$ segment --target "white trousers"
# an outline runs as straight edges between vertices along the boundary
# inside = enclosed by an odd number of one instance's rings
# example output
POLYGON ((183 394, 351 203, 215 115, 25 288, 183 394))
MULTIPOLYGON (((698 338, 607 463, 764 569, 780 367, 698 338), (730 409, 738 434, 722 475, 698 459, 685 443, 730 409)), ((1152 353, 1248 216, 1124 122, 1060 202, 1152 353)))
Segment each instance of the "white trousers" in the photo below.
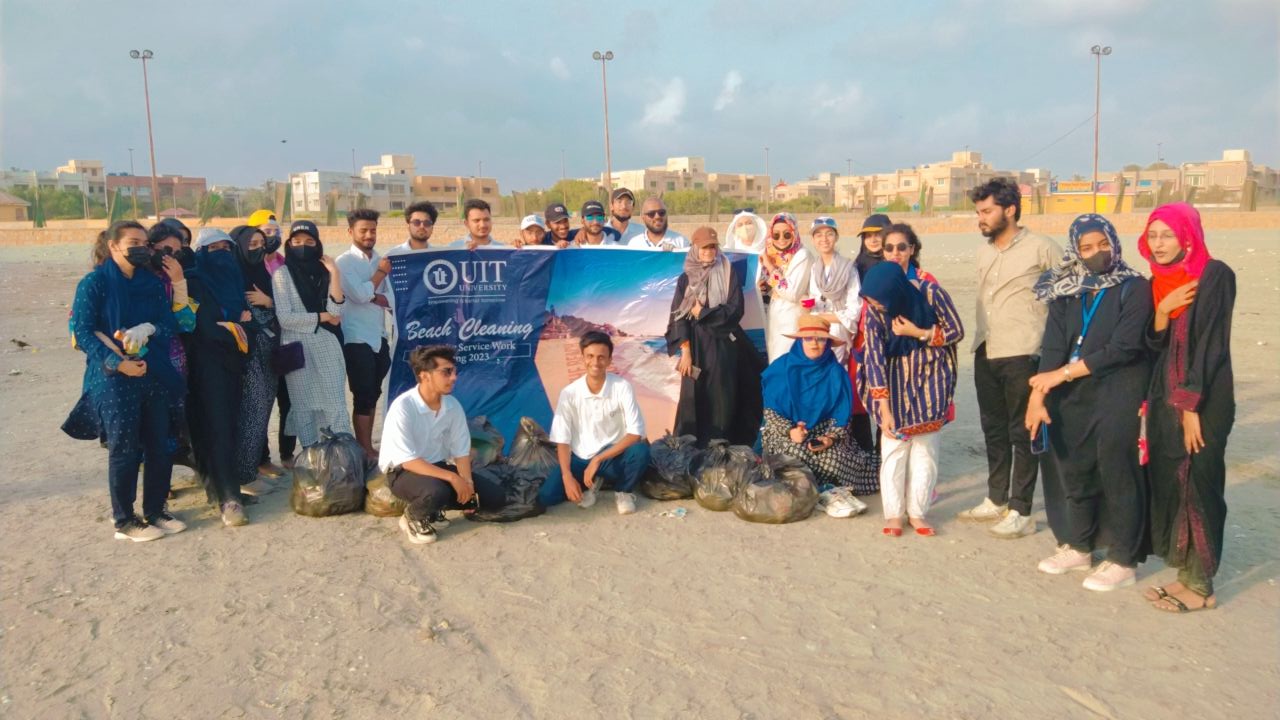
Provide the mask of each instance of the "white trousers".
POLYGON ((940 448, 940 432, 927 433, 900 440, 881 432, 881 458, 880 483, 884 517, 888 519, 899 519, 905 515, 912 518, 924 518, 929 509, 936 481, 940 448))

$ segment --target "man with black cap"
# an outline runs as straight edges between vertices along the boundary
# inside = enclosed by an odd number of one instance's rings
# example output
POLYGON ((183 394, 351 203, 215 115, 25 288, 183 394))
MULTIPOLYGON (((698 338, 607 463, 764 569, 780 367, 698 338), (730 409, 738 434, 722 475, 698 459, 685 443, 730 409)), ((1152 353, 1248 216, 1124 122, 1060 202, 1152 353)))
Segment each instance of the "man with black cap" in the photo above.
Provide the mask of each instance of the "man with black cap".
POLYGON ((860 239, 860 249, 856 259, 856 265, 860 281, 870 268, 883 260, 883 252, 884 232, 892 223, 887 215, 878 213, 868 216, 865 220, 859 233, 860 239))
POLYGON ((644 225, 638 222, 634 223, 630 222, 632 217, 635 200, 633 193, 627 188, 621 187, 614 190, 611 195, 611 204, 610 208, 612 216, 608 226, 620 233, 620 244, 626 244, 634 237, 644 232, 644 225))
POLYGON ((547 232, 541 243, 547 245, 554 245, 560 249, 568 247, 571 240, 570 221, 570 214, 562 203, 551 203, 545 210, 544 216, 547 232))
POLYGON ((603 205, 599 201, 589 200, 583 204, 580 214, 582 228, 573 231, 570 236, 573 245, 579 247, 606 246, 619 246, 619 233, 611 227, 605 225, 606 218, 603 205))
POLYGON ((684 250, 689 248, 689 240, 682 235, 669 229, 665 203, 657 196, 649 196, 642 205, 642 214, 645 227, 645 232, 635 236, 627 243, 628 247, 658 251, 684 250))

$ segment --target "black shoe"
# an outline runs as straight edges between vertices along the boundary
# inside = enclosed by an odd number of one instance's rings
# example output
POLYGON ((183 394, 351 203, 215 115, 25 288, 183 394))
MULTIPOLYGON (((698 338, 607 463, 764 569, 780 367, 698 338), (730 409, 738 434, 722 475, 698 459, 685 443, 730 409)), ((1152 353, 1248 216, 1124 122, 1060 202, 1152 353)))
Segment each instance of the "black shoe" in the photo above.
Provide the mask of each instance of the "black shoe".
POLYGON ((438 538, 435 530, 430 523, 410 519, 407 514, 400 516, 399 523, 400 527, 407 535, 411 543, 418 544, 427 544, 434 543, 438 538))
POLYGON ((438 530, 446 529, 452 524, 446 517, 443 511, 438 511, 430 520, 430 525, 438 530))

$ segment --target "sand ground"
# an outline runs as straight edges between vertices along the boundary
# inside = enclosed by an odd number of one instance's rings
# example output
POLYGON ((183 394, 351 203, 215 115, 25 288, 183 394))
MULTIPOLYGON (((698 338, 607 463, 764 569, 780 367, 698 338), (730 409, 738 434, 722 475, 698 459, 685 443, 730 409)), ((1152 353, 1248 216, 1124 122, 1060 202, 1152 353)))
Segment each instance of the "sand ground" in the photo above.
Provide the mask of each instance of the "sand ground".
MULTIPOLYGON (((1274 351, 1280 346, 1280 234, 1270 231, 1211 232, 1210 249, 1237 269, 1240 291, 1233 338, 1239 412, 1228 453, 1228 523, 1217 610, 1179 617, 1154 612, 1132 588, 1102 595, 1081 590, 1078 578, 1037 574, 1034 563, 1054 549, 1040 510, 1041 532, 1020 541, 999 541, 952 518, 985 492, 985 464, 967 352, 963 353, 957 422, 945 431, 936 538, 881 538, 878 499, 867 516, 844 521, 820 517, 789 526, 754 525, 689 504, 682 520, 658 514, 678 504, 642 501, 638 515, 617 517, 608 499, 590 510, 562 506, 539 518, 504 526, 456 523, 436 546, 408 546, 392 520, 357 514, 321 520, 295 516, 282 490, 250 508, 252 525, 223 529, 198 491, 183 491, 173 506, 192 526, 183 534, 141 546, 111 541, 103 450, 57 430, 78 394, 84 357, 68 348, 66 317, 75 282, 86 270, 87 245, 0 249, 0 384, 0 452, 8 461, 0 485, 0 717, 204 718, 574 717, 837 718, 881 717, 980 718, 1272 718, 1280 701, 1277 520, 1280 515, 1280 372, 1274 351)), ((925 262, 972 317, 976 234, 925 236, 925 262)), ((1154 560, 1140 569, 1140 586, 1172 577, 1154 560)))

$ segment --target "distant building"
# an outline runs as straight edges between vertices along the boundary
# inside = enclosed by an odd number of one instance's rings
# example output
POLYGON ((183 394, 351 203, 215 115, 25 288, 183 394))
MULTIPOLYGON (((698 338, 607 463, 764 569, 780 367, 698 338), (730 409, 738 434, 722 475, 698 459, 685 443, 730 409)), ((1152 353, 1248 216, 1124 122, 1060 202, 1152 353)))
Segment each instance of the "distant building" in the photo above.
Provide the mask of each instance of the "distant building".
POLYGON ((883 207, 900 198, 913 206, 931 191, 933 207, 961 207, 968 203, 967 194, 971 189, 996 177, 1009 177, 1030 188, 1046 187, 1049 173, 1042 169, 1022 171, 996 169, 983 161, 981 152, 967 151, 953 152, 951 160, 927 164, 912 168, 896 170, 891 173, 839 177, 834 180, 836 204, 851 208, 867 208, 866 190, 870 189, 871 207, 883 207))
POLYGON ((92 201, 104 202, 106 197, 105 175, 103 162, 95 160, 70 159, 67 164, 59 167, 52 171, 35 171, 15 169, 0 171, 0 187, 27 190, 37 181, 41 191, 66 190, 78 190, 92 201))
POLYGON ((321 213, 327 211, 327 199, 333 197, 338 212, 346 213, 358 204, 383 212, 402 211, 416 199, 428 199, 443 212, 458 208, 459 201, 477 197, 489 201, 495 214, 501 213, 501 202, 497 181, 492 178, 468 178, 460 176, 421 176, 416 174, 415 157, 411 155, 387 154, 380 156, 380 164, 363 166, 359 176, 337 171, 314 171, 290 174, 294 213, 321 213))
POLYGON ((1185 163, 1181 165, 1182 184, 1188 188, 1195 188, 1202 192, 1215 188, 1222 189, 1228 202, 1239 201, 1246 181, 1253 180, 1256 184, 1256 200, 1275 201, 1280 195, 1280 171, 1264 165, 1254 165, 1249 151, 1241 149, 1224 150, 1221 160, 1193 163, 1185 163))
POLYGON ((804 197, 814 197, 819 199, 822 204, 827 205, 833 204, 833 200, 836 182, 840 178, 838 174, 826 172, 802 180, 789 183, 781 181, 774 187, 772 195, 774 200, 783 202, 804 197))
MULTIPOLYGON (((162 209, 175 207, 184 203, 193 204, 207 192, 207 182, 205 178, 174 175, 162 175, 156 178, 156 183, 160 196, 160 201, 154 205, 162 209)), ((140 201, 151 202, 152 187, 151 176, 140 176, 125 174, 107 174, 105 188, 108 196, 113 196, 116 190, 120 188, 122 200, 128 200, 135 196, 140 201)))
POLYGON ((4 192, 0 192, 0 222, 26 221, 30 219, 28 212, 30 205, 27 201, 4 192))
MULTIPOLYGON (((664 166, 654 166, 637 170, 625 170, 615 171, 610 175, 612 188, 626 187, 635 193, 639 202, 647 196, 680 190, 705 190, 721 196, 746 201, 764 201, 769 189, 768 176, 744 173, 707 173, 704 158, 699 156, 669 157, 664 166)), ((603 172, 597 181, 596 177, 589 179, 603 184, 605 177, 603 172)))

